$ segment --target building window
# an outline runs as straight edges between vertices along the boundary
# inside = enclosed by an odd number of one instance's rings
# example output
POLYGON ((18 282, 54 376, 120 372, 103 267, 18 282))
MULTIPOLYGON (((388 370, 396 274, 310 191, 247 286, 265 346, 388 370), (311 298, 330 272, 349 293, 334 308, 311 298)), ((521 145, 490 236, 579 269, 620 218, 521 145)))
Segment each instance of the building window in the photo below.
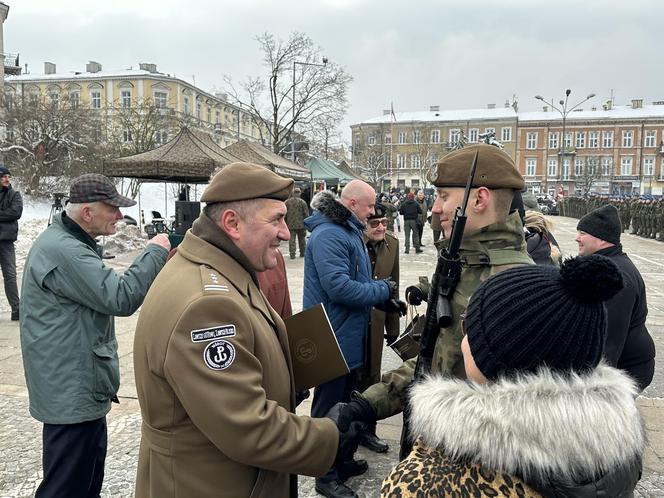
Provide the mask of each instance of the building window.
POLYGON ((401 169, 405 168, 406 162, 406 160, 405 155, 401 154, 398 154, 397 157, 397 167, 401 169))
POLYGON ((405 144, 406 142, 406 133, 404 132, 399 132, 398 137, 398 143, 401 144, 405 144))
POLYGON ((206 113, 207 111, 207 121, 208 123, 212 123, 212 115, 211 106, 207 106, 206 113))
POLYGON ((168 96, 167 92, 161 91, 155 91, 154 94, 154 103, 155 107, 160 108, 166 108, 168 104, 168 96))
POLYGON ((414 132, 413 130, 413 143, 415 144, 419 144, 420 142, 421 133, 419 130, 415 130, 414 132))
POLYGON ((196 118, 200 120, 201 116, 201 104, 200 102, 196 102, 196 118))
POLYGON ((389 145, 392 143, 391 135, 392 134, 388 133, 384 135, 384 144, 389 145))
POLYGON ((602 135, 603 139, 603 143, 602 144, 603 148, 612 148, 613 146, 613 131, 604 131, 602 135))
POLYGON ((647 130, 645 134, 644 143, 644 147, 655 147, 656 139, 656 131, 654 130, 647 130))
POLYGON ((601 160, 601 172, 603 176, 607 177, 612 175, 613 173, 613 162, 611 157, 603 157, 601 160))
POLYGON ((361 138, 360 134, 357 134, 355 137, 355 146, 357 147, 361 146, 361 138))
POLYGON ((122 90, 121 93, 121 104, 123 108, 130 108, 131 106, 131 91, 129 90, 122 90))
POLYGON ((623 176, 627 176, 632 175, 632 164, 633 160, 632 157, 622 157, 621 160, 621 175, 623 176))
POLYGON ((216 124, 220 124, 221 120, 221 113, 219 109, 215 110, 215 122, 216 124))
POLYGON ((548 159, 548 176, 551 177, 556 177, 557 173, 557 159, 553 158, 549 158, 551 159, 548 159))
POLYGON ((551 149, 557 149, 558 147, 559 137, 559 133, 557 132, 549 132, 548 143, 548 147, 551 149))
POLYGON ((589 136, 588 145, 591 148, 598 148, 599 146, 599 133, 595 131, 591 132, 589 132, 589 136))
POLYGON ((633 145, 633 131, 629 130, 625 130, 622 134, 622 147, 632 147, 633 145))
POLYGON ((652 157, 647 157, 645 158, 644 159, 644 176, 653 176, 654 172, 654 158, 652 157))
POLYGON ((412 154, 411 157, 411 168, 419 169, 420 167, 420 155, 418 154, 412 154))
POLYGON ((537 133, 535 132, 531 132, 527 133, 527 139, 526 148, 529 149, 534 149, 536 148, 537 138, 537 133))
POLYGON ((124 131, 123 129, 122 142, 125 143, 129 143, 133 141, 132 134, 130 130, 125 129, 124 131))
POLYGON ((54 91, 49 94, 50 104, 52 108, 58 108, 59 104, 59 93, 55 91, 54 91))
POLYGON ((449 144, 453 146, 457 144, 458 144, 460 137, 460 129, 451 129, 449 132, 449 144))
POLYGON ((575 160, 574 169, 574 173, 576 177, 579 177, 583 175, 584 160, 582 159, 577 159, 575 160))
POLYGON ((101 107, 101 92, 98 90, 96 90, 91 92, 91 107, 94 109, 100 109, 101 107))
POLYGON ((184 96, 183 101, 183 111, 185 115, 188 115, 190 111, 189 108, 189 98, 188 96, 184 96))
POLYGON ((431 136, 430 140, 432 144, 436 144, 440 143, 440 130, 436 129, 431 131, 431 136))
POLYGON ((572 134, 571 132, 567 132, 565 133, 564 142, 564 147, 566 148, 570 148, 572 145, 572 134))
POLYGON ((29 105, 32 107, 37 107, 39 103, 39 94, 35 92, 31 92, 29 95, 29 105))
POLYGON ((429 165, 432 165, 438 162, 438 154, 436 153, 431 153, 429 157, 429 165))
POLYGON ((420 182, 419 179, 412 179, 411 182, 411 187, 419 188, 418 187, 420 186, 420 182))
POLYGON ((526 176, 535 176, 536 172, 536 159, 534 158, 527 158, 526 161, 526 176))
POLYGON ((585 148, 586 133, 584 132, 577 132, 576 135, 576 147, 579 148, 585 148))
POLYGON ((469 130, 469 142, 474 143, 478 142, 479 136, 479 129, 475 128, 469 130))
POLYGON ((561 175, 563 180, 569 180, 570 172, 570 160, 568 159, 564 159, 562 164, 562 168, 561 175))
POLYGON ((168 135, 167 131, 163 130, 162 130, 155 132, 155 144, 157 145, 161 145, 165 144, 168 140, 168 135))
POLYGON ((78 91, 73 91, 69 92, 69 103, 72 108, 78 108, 80 104, 80 92, 78 91))
POLYGON ((392 159, 389 155, 385 157, 385 167, 389 169, 393 168, 392 167, 392 159))
POLYGON ((501 141, 511 141, 512 139, 512 128, 510 127, 503 127, 501 130, 501 141))
POLYGON ((376 141, 376 139, 374 135, 372 134, 368 136, 368 142, 367 140, 368 145, 375 145, 376 141))

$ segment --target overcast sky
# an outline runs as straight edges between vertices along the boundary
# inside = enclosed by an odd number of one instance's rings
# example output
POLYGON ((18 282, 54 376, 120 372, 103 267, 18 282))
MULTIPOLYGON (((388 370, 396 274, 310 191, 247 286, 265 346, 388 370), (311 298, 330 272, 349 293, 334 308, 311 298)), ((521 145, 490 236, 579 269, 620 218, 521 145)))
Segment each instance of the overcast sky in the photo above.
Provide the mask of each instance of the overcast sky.
POLYGON ((266 31, 286 39, 291 31, 304 31, 320 46, 327 57, 345 67, 355 80, 351 83, 349 112, 342 126, 343 136, 350 139, 349 125, 378 115, 393 102, 395 111, 428 110, 428 105, 440 105, 442 109, 481 108, 492 102, 499 106, 516 94, 521 110, 539 110, 535 94, 559 100, 567 87, 572 89, 572 103, 590 93, 598 94, 593 101, 598 107, 614 93, 616 104, 625 104, 632 98, 643 98, 645 102, 664 99, 664 67, 662 63, 664 1, 658 0, 556 0, 462 0, 458 1, 428 0, 299 0, 295 1, 239 0, 2 0, 11 7, 4 31, 5 52, 20 54, 32 74, 43 74, 43 61, 56 62, 58 72, 83 71, 88 60, 100 61, 105 70, 137 67, 139 62, 154 62, 160 71, 185 79, 208 91, 223 86, 224 73, 238 80, 265 72, 254 36, 266 31))

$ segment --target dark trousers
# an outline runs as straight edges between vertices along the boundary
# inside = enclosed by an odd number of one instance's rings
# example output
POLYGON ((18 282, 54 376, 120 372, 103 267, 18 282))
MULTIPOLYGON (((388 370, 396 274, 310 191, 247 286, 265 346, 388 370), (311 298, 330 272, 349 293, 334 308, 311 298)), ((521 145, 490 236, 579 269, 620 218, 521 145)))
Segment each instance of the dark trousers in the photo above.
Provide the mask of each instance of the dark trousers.
POLYGON ((104 476, 104 469, 107 446, 107 429, 105 417, 99 419, 76 424, 44 424, 43 433, 43 465, 44 477, 36 493, 34 498, 99 498, 104 476))
POLYGON ((421 246, 422 237, 423 237, 424 224, 419 224, 419 223, 417 224, 418 236, 421 246))
POLYGON ((291 259, 296 257, 296 238, 299 245, 299 249, 300 257, 304 257, 306 246, 306 229, 290 229, 291 237, 289 240, 289 251, 291 259))
MULTIPOLYGON (((350 401, 350 396, 353 391, 357 389, 357 371, 351 371, 350 373, 323 384, 315 388, 311 411, 311 417, 324 417, 333 406, 339 402, 346 402, 350 401)), ((338 481, 345 481, 345 478, 338 468, 332 467, 325 475, 319 478, 321 481, 328 482, 335 480, 338 481)))
POLYGON ((412 231, 412 235, 413 245, 416 250, 420 248, 420 244, 419 231, 417 225, 416 220, 404 220, 405 244, 405 251, 409 251, 410 247, 410 241, 411 233, 412 231))
POLYGON ((16 263, 14 242, 10 241, 0 241, 0 266, 3 276, 5 293, 12 311, 17 313, 19 310, 19 296, 16 278, 16 263))

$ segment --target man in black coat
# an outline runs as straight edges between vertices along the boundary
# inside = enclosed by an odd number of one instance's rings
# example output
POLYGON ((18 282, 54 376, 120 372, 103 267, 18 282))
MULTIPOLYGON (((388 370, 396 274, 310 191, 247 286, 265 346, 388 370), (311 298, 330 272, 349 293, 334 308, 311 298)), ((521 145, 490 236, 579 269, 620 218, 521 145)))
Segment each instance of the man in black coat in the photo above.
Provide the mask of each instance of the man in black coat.
POLYGON ((405 253, 408 254, 410 246, 410 235, 412 231, 413 244, 417 253, 423 252, 421 249, 421 243, 417 226, 417 219, 422 215, 422 210, 419 204, 414 199, 414 193, 408 193, 406 201, 402 203, 399 209, 400 214, 404 216, 405 248, 405 253))
POLYGON ((619 268, 623 275, 625 286, 619 293, 606 303, 608 329, 604 356, 609 364, 626 371, 636 380, 640 390, 644 390, 652 381, 655 362, 655 348, 653 340, 646 327, 647 305, 645 284, 639 272, 628 256, 623 251, 620 239, 622 229, 618 210, 612 205, 604 205, 581 218, 578 224, 576 241, 579 247, 579 255, 599 254, 610 258, 619 268))
POLYGON ((16 278, 16 263, 14 243, 17 239, 18 229, 18 220, 22 214, 23 207, 22 198, 19 192, 14 190, 11 185, 11 173, 4 165, 0 165, 0 266, 2 270, 5 292, 11 308, 11 321, 19 321, 19 297, 16 278))

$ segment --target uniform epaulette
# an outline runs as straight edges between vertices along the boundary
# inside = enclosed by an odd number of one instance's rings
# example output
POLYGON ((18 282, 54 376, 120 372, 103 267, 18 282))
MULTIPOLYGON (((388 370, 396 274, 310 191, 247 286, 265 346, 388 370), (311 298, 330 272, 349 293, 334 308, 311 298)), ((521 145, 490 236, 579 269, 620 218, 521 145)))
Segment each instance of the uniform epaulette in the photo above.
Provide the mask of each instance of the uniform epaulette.
POLYGON ((224 292, 229 292, 229 286, 225 279, 214 269, 206 265, 200 265, 202 289, 204 294, 224 292))

